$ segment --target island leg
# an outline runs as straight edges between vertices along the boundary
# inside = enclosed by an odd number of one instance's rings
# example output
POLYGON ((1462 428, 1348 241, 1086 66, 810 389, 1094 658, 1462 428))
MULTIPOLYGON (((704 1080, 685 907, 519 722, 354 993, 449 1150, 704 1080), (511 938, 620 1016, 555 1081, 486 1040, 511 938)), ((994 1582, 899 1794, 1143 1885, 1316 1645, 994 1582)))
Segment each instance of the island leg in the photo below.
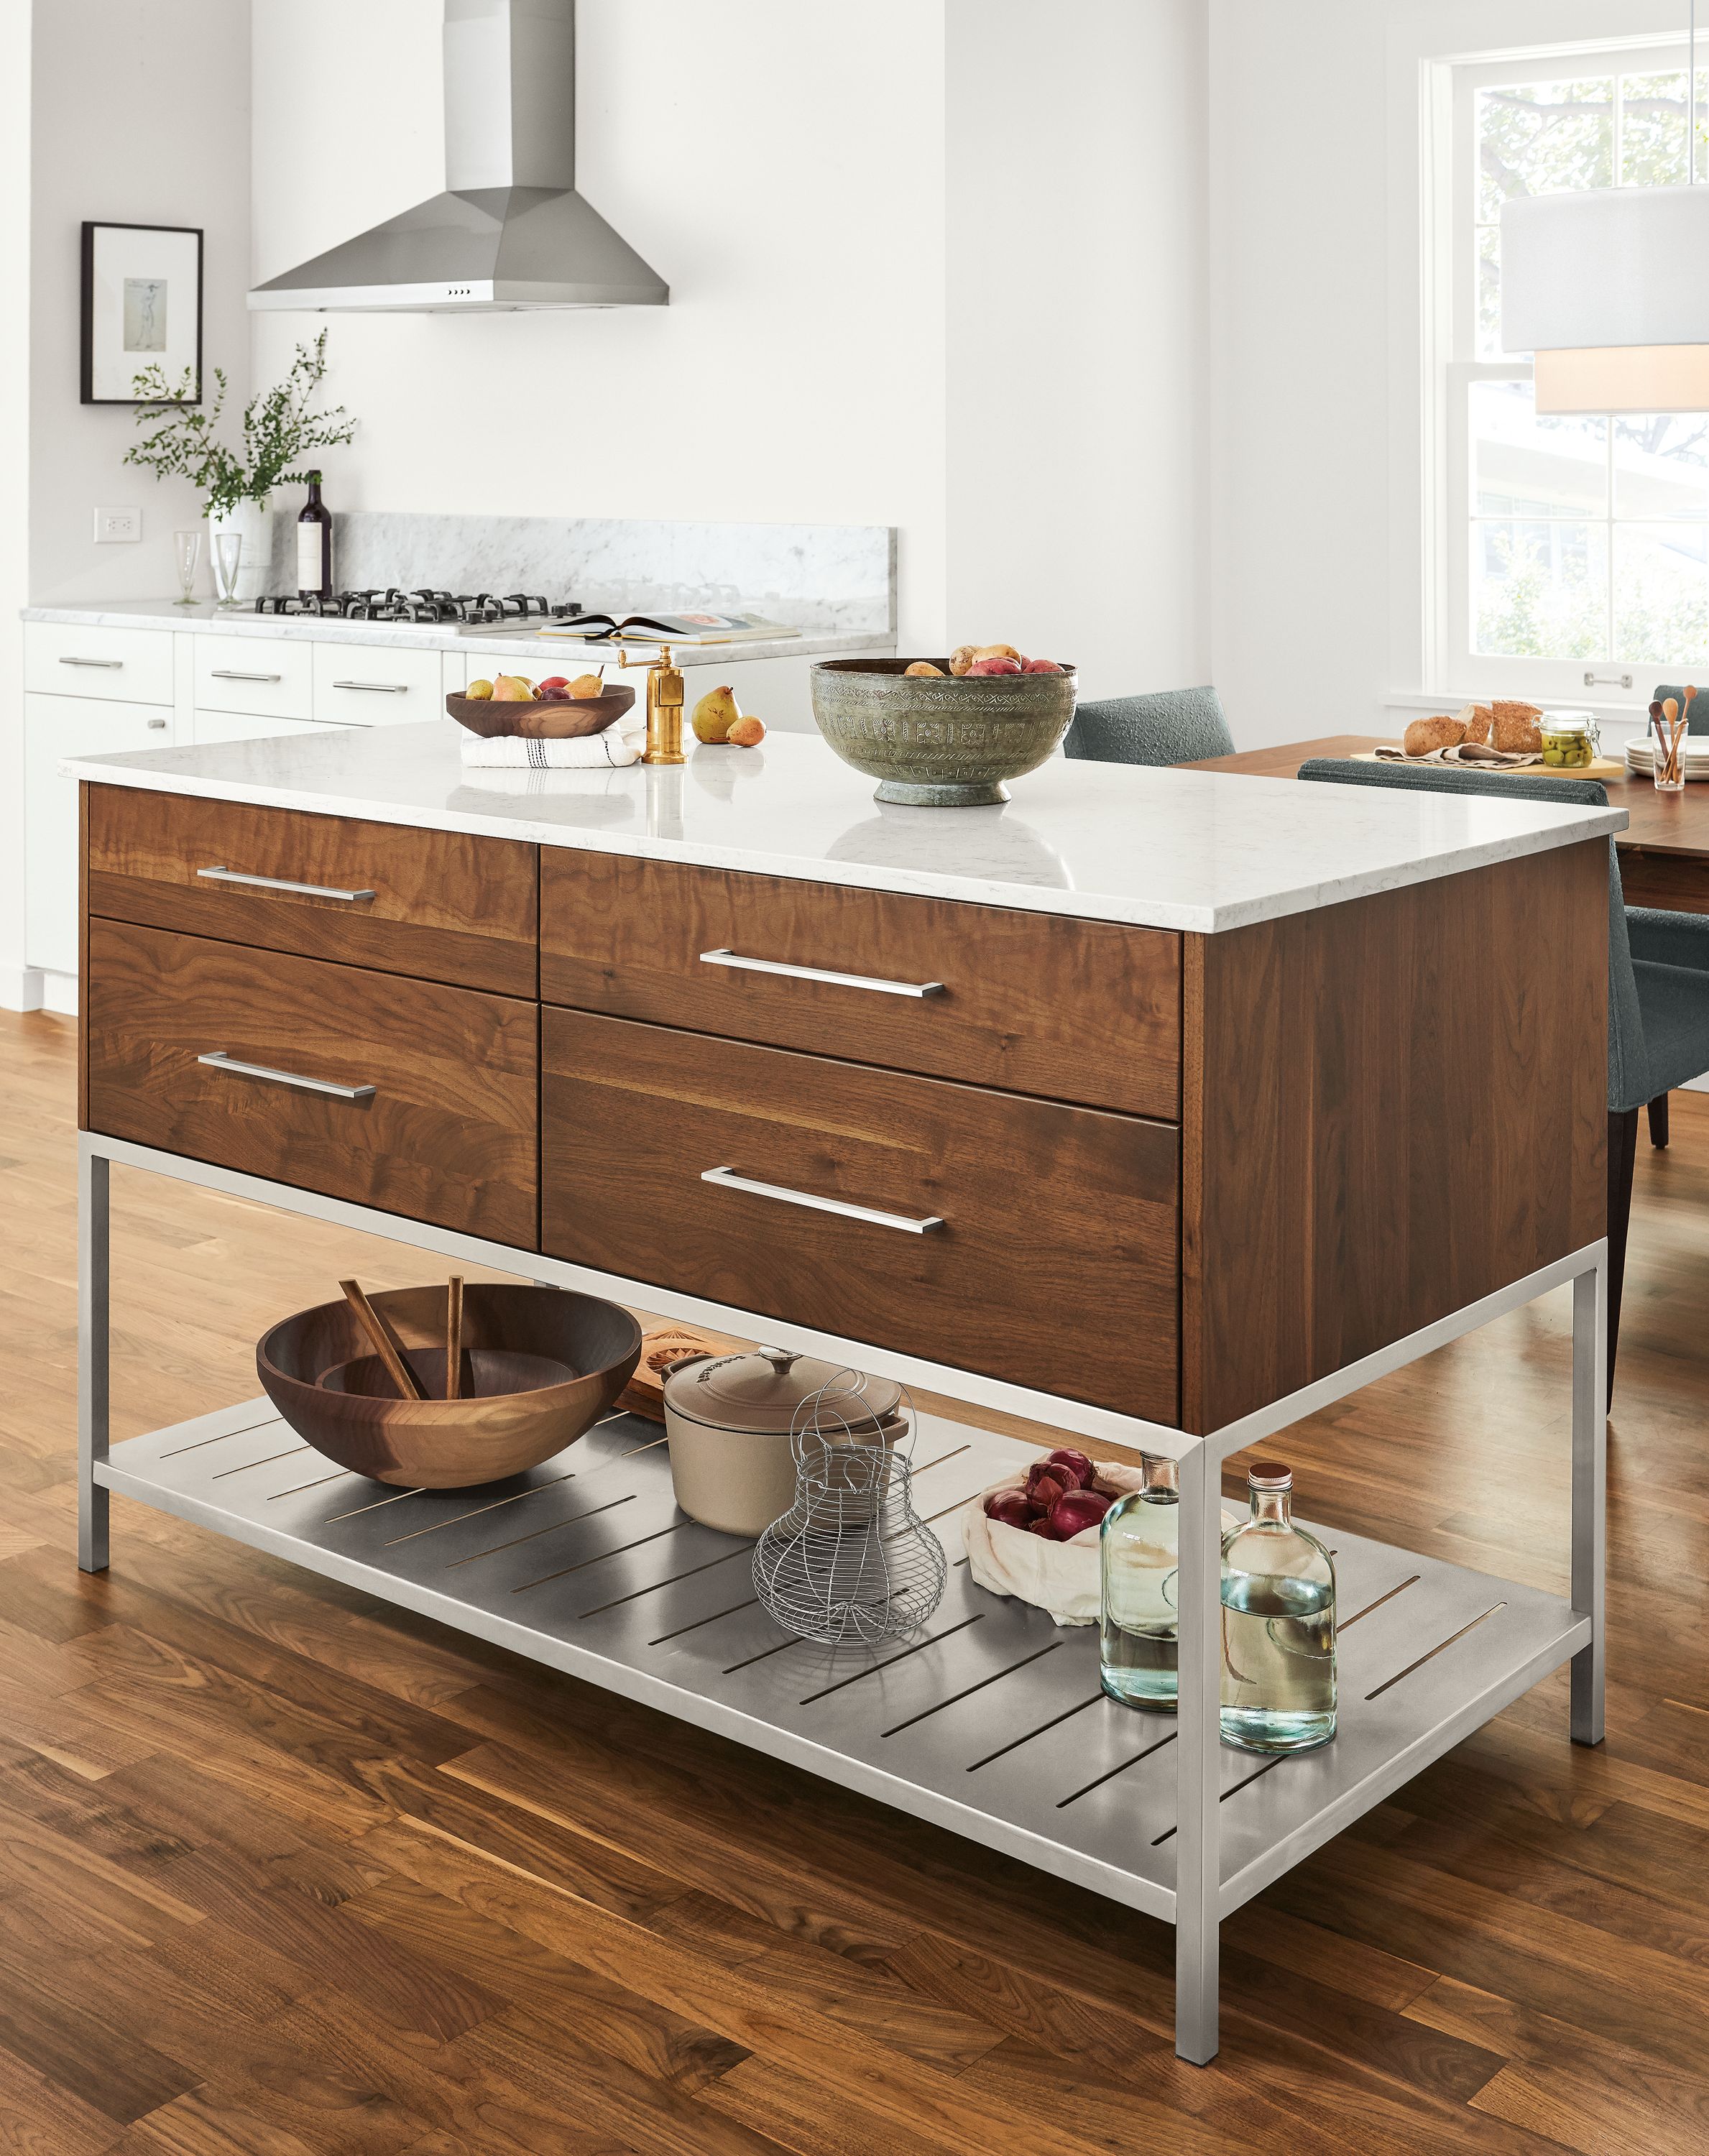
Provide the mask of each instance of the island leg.
POLYGON ((1220 1656, 1220 1453, 1213 1442, 1200 1441, 1178 1463, 1178 1681, 1176 1884, 1176 2051, 1190 2063, 1206 2064, 1219 2049, 1219 1753, 1220 1656))
POLYGON ((1570 1732, 1573 1742, 1591 1746, 1603 1741, 1605 1670, 1604 1623, 1607 1297, 1606 1246, 1601 1246, 1592 1268, 1573 1280, 1573 1435, 1571 1517, 1573 1608, 1591 1618, 1592 1640, 1571 1660, 1570 1732))
POLYGON ((106 1460, 109 1443, 109 1299, 110 1281, 109 1199, 110 1161, 94 1151, 86 1134, 80 1141, 78 1208, 79 1283, 78 1548, 80 1568, 91 1573, 108 1568, 110 1491, 94 1479, 96 1465, 106 1460))

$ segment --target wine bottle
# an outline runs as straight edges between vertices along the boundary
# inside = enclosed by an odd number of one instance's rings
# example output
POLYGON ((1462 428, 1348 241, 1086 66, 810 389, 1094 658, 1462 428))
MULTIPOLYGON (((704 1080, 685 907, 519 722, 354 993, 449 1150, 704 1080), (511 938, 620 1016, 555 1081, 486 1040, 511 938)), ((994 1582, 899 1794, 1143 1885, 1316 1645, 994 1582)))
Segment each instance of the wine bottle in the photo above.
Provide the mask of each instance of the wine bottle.
POLYGON ((332 563, 332 516, 321 499, 321 473, 317 470, 307 472, 308 499, 297 520, 297 557, 299 598, 331 599, 334 593, 332 563))

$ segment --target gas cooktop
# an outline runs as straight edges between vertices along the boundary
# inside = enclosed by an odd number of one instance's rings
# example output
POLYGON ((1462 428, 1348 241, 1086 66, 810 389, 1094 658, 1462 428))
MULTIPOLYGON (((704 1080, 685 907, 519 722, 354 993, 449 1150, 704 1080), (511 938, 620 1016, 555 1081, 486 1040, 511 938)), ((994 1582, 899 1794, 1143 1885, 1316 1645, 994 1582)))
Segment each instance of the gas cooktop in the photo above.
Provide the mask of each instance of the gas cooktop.
POLYGON ((254 603, 257 613, 425 626, 452 626, 470 633, 511 634, 534 625, 570 619, 583 612, 579 602, 549 603, 541 596, 524 594, 458 593, 425 587, 410 591, 391 588, 342 591, 329 598, 288 595, 262 597, 254 603))

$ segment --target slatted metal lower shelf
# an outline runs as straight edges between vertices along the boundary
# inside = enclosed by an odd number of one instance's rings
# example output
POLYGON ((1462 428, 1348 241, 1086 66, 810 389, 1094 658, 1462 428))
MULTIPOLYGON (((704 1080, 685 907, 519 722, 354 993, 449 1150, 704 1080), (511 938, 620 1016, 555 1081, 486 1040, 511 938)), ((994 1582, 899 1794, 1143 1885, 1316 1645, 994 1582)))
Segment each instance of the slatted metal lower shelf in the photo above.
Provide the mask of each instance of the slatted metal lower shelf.
MULTIPOLYGON (((952 1564, 945 1600, 919 1639, 877 1649, 828 1649, 784 1635, 755 1603, 747 1543, 688 1522, 675 1508, 658 1426, 620 1415, 531 1474, 474 1491, 399 1492, 332 1467, 258 1400, 115 1445, 96 1476, 111 1489, 716 1732, 1166 1919, 1174 1916, 1174 1722, 1115 1705, 1099 1693, 1096 1629, 1057 1627, 1044 1613, 982 1591, 969 1578, 957 1523, 962 1505, 1028 1451, 1007 1439, 926 1417, 915 1451, 916 1502, 943 1538, 952 1564)), ((1221 1912, 1245 1901, 1588 1642, 1590 1625, 1559 1598, 1332 1531, 1338 1572, 1340 1722, 1337 1739, 1316 1753, 1268 1761, 1223 1748, 1221 1912)))

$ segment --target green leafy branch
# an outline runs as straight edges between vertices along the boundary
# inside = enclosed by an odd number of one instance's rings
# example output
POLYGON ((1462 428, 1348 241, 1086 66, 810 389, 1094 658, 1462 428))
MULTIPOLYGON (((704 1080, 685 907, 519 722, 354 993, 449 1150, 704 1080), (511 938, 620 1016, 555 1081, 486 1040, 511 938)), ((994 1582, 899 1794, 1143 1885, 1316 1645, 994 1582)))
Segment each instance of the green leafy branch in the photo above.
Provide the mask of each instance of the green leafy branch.
POLYGON ((349 443, 357 424, 341 406, 316 412, 314 403, 326 370, 325 329, 311 346, 299 346, 285 381, 251 398, 243 413, 241 449, 234 449, 218 435, 229 386, 223 369, 213 369, 217 392, 210 408, 192 403, 197 388, 192 370, 187 369, 180 382, 170 384, 158 364, 136 377, 136 392, 151 408, 137 412, 136 423, 153 429, 126 452, 125 463, 154 470, 157 478, 183 476, 204 496, 203 515, 223 516, 245 499, 264 502, 277 486, 305 480, 307 459, 314 452, 349 443))

